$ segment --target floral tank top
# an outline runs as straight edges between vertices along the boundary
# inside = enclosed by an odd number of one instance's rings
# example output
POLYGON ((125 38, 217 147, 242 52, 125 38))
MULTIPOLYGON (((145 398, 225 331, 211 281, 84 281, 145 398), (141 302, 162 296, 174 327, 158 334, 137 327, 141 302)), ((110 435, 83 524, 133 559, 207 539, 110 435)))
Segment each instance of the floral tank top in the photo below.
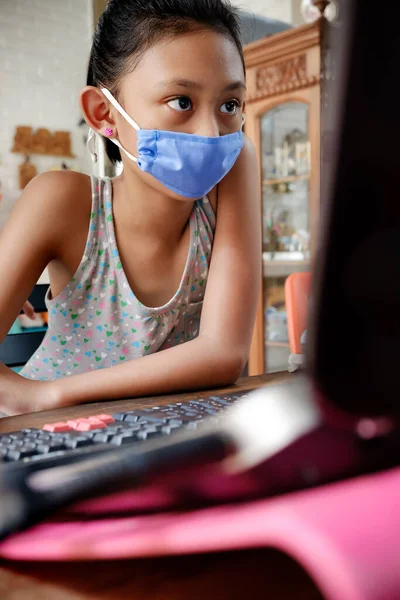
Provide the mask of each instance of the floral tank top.
POLYGON ((85 250, 78 269, 64 290, 58 296, 51 298, 50 289, 46 297, 49 321, 48 329, 41 345, 21 371, 21 375, 31 379, 52 380, 93 370, 111 367, 133 359, 157 352, 193 339, 198 335, 203 301, 211 257, 215 227, 214 211, 206 198, 195 202, 190 218, 190 244, 187 258, 180 284, 175 294, 165 305, 154 308, 146 306, 137 299, 130 286, 121 263, 113 223, 112 196, 112 180, 92 177, 92 206, 89 230, 85 250))

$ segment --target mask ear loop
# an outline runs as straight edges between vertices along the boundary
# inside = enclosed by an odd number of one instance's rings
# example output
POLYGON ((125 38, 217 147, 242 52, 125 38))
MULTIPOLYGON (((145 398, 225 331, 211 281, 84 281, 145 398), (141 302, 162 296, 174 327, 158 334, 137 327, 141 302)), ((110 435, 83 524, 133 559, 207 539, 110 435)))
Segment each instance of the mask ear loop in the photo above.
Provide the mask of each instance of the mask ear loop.
MULTIPOLYGON (((118 102, 114 97, 109 90, 105 88, 101 88, 101 91, 114 107, 126 120, 137 132, 141 129, 137 124, 128 114, 118 102)), ((109 139, 117 146, 132 160, 137 163, 138 161, 136 157, 131 154, 121 146, 119 140, 112 138, 109 139)))
POLYGON ((244 112, 242 115, 242 128, 245 124, 246 120, 246 115, 244 112))
POLYGON ((137 124, 128 114, 112 95, 110 91, 105 88, 101 88, 102 92, 114 107, 127 121, 135 130, 140 130, 140 128, 137 124))
POLYGON ((89 152, 94 163, 97 163, 98 159, 98 157, 96 151, 96 132, 91 128, 90 127, 88 134, 86 145, 89 152))
POLYGON ((111 142, 115 144, 117 146, 132 160, 137 163, 138 161, 138 159, 127 151, 128 150, 125 150, 118 140, 113 138, 109 138, 111 142))

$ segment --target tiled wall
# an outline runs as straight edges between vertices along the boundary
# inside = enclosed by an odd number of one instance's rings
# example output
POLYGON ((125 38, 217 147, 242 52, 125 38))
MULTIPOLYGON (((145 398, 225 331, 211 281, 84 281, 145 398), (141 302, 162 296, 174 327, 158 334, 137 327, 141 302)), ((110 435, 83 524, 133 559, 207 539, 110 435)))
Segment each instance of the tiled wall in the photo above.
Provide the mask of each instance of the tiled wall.
MULTIPOLYGON (((77 158, 64 160, 72 167, 84 170, 90 165, 85 157, 83 139, 84 129, 77 126, 81 116, 77 95, 85 83, 87 62, 92 32, 92 17, 91 0, 0 0, 0 177, 3 187, 4 200, 0 209, 0 219, 8 211, 8 206, 18 195, 18 166, 24 159, 21 155, 10 153, 16 125, 30 125, 34 127, 45 127, 51 130, 67 130, 71 132, 73 151, 77 158)), ((32 155, 31 160, 36 165, 39 172, 52 168, 61 159, 32 155)))

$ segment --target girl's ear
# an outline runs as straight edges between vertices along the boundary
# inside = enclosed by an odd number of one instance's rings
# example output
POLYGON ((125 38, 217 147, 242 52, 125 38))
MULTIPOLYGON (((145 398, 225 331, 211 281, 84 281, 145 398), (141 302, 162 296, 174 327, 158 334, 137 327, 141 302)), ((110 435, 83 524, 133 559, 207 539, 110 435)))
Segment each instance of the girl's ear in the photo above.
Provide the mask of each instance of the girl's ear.
POLYGON ((112 117, 108 103, 104 95, 97 87, 91 86, 87 86, 80 92, 80 104, 84 118, 88 125, 96 132, 104 136, 109 136, 105 129, 116 131, 116 124, 112 117))

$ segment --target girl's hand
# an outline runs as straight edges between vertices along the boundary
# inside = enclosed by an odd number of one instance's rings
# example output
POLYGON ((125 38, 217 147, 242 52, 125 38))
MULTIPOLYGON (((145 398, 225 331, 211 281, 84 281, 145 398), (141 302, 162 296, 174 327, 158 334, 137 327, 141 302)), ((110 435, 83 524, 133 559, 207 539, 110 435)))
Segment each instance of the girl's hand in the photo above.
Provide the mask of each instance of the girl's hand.
POLYGON ((16 415, 24 413, 34 412, 56 408, 59 406, 59 400, 53 382, 43 381, 35 381, 27 379, 8 368, 4 364, 0 363, 0 412, 4 412, 8 415, 16 415))
POLYGON ((35 313, 34 308, 30 302, 28 301, 26 301, 22 307, 22 309, 25 315, 29 318, 33 320, 35 319, 35 313))

